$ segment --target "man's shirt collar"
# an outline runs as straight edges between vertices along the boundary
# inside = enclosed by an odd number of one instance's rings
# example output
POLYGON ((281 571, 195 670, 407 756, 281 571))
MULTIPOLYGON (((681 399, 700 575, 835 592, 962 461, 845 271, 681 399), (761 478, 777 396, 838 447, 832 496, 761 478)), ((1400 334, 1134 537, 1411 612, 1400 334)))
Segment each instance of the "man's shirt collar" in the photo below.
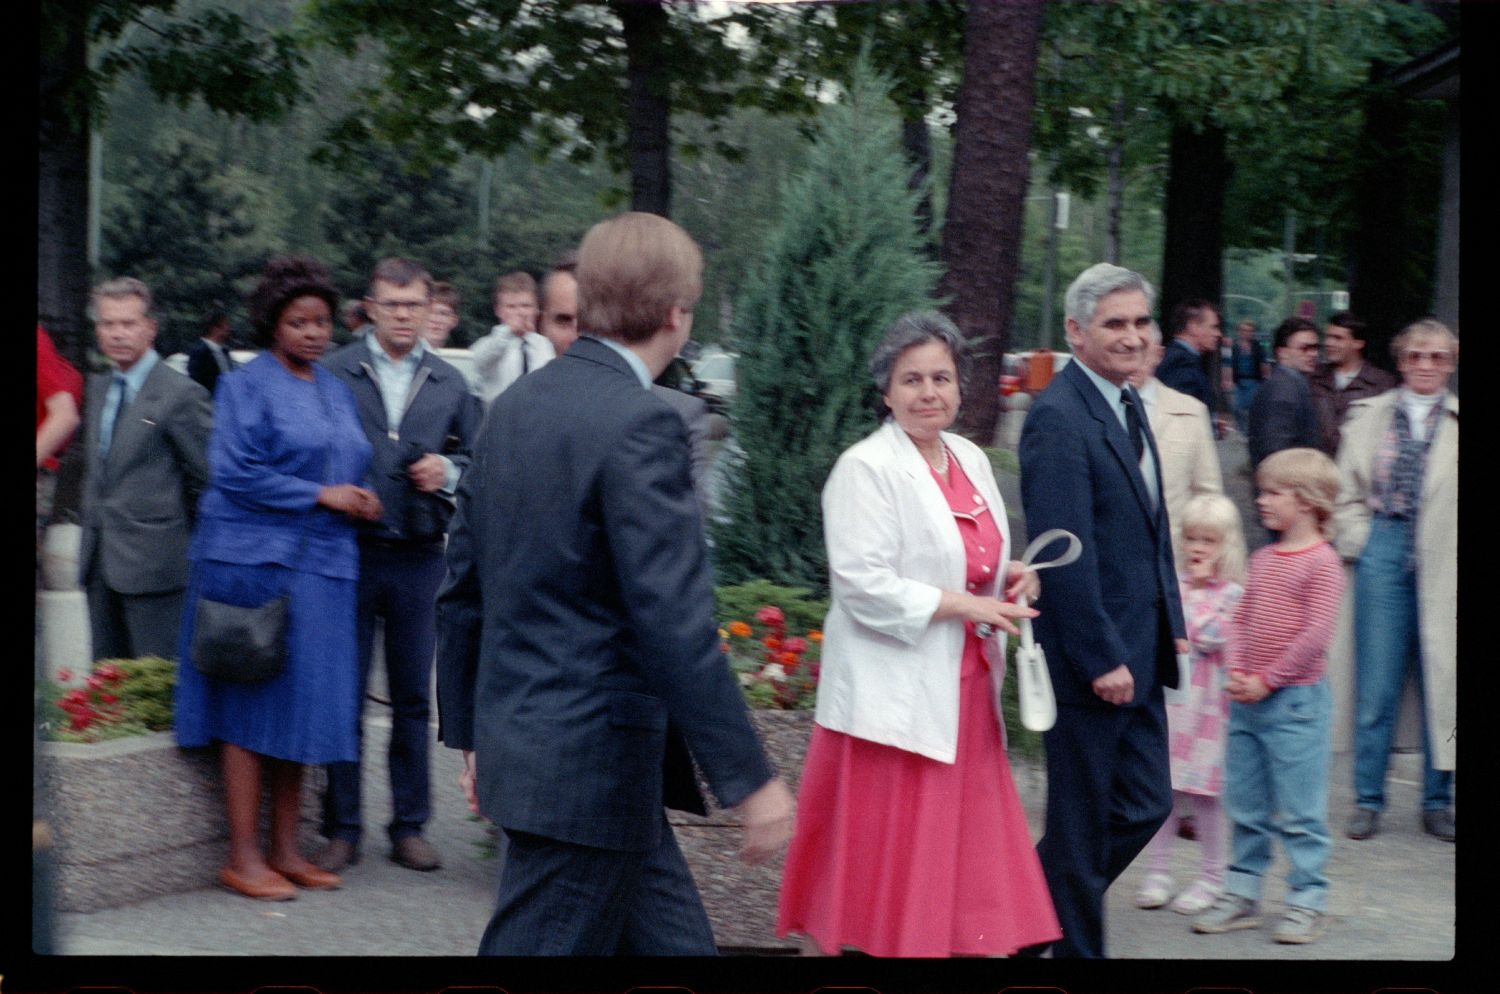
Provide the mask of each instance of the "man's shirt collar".
POLYGON ((601 337, 587 336, 610 348, 622 356, 640 381, 644 389, 650 390, 652 381, 648 368, 642 359, 626 346, 614 340, 601 337))
POLYGON ((374 334, 368 334, 363 337, 370 351, 377 362, 383 362, 391 366, 406 365, 414 366, 419 364, 425 352, 425 344, 419 333, 413 348, 403 357, 399 360, 394 359, 387 353, 374 334))

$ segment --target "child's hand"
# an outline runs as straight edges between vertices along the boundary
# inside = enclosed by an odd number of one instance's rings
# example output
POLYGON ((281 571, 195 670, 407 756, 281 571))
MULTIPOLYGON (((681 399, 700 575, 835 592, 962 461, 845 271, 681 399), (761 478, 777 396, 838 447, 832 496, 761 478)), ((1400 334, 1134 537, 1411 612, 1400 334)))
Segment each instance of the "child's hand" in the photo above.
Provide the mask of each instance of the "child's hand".
POLYGON ((1251 704, 1259 702, 1268 696, 1270 691, 1261 676, 1257 674, 1233 673, 1225 689, 1232 700, 1244 704, 1251 704))

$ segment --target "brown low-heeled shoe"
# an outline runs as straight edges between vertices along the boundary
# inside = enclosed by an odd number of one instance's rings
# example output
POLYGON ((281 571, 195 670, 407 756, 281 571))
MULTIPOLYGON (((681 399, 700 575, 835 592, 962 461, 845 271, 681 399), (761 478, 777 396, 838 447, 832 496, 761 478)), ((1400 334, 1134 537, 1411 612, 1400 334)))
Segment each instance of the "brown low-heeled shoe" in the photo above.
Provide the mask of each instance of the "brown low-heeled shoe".
POLYGON ((297 889, 290 880, 273 870, 274 879, 264 883, 254 883, 226 865, 219 871, 219 881, 221 885, 244 896, 258 900, 274 901, 291 900, 297 898, 297 889))
POLYGON ((310 864, 306 869, 295 870, 273 865, 272 869, 299 887, 316 890, 325 890, 338 889, 341 885, 341 876, 310 864))

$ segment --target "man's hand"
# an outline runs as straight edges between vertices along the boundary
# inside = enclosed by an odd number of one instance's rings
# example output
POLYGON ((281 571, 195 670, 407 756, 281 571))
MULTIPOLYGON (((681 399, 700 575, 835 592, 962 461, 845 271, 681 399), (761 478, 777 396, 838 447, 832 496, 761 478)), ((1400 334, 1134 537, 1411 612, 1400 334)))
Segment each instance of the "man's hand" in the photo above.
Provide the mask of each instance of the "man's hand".
POLYGON ((419 491, 429 493, 439 490, 443 484, 446 473, 444 461, 441 457, 433 453, 428 453, 410 464, 408 468, 408 475, 412 483, 419 491))
POLYGON ((739 856, 743 862, 759 865, 769 859, 789 841, 793 830, 795 805, 793 797, 784 782, 778 777, 772 779, 744 799, 736 808, 744 828, 744 836, 739 856))
POLYGON ((1108 703, 1122 705, 1129 703, 1133 697, 1134 684, 1132 675, 1126 665, 1122 664, 1114 669, 1092 681, 1092 688, 1095 694, 1108 703))
POLYGON ((474 751, 470 750, 463 750, 464 765, 459 777, 459 784, 465 795, 470 812, 476 815, 480 815, 477 793, 477 782, 474 751))

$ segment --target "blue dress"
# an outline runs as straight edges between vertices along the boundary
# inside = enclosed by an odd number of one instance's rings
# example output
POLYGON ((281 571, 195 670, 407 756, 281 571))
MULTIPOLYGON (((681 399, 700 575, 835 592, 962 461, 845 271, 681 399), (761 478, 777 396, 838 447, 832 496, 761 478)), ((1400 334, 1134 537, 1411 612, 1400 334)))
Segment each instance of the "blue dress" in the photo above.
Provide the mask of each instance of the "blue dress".
POLYGON ((210 444, 210 485, 201 499, 188 559, 193 563, 180 636, 175 721, 178 743, 186 747, 226 741, 258 754, 310 765, 358 759, 358 666, 356 648, 356 588, 358 565, 355 523, 348 517, 315 504, 322 485, 361 482, 373 452, 360 424, 353 395, 336 376, 314 365, 314 381, 299 380, 268 352, 218 381, 215 399, 215 424, 210 444), (258 684, 231 684, 203 676, 190 662, 197 596, 253 607, 289 591, 288 664, 277 677, 258 684))

